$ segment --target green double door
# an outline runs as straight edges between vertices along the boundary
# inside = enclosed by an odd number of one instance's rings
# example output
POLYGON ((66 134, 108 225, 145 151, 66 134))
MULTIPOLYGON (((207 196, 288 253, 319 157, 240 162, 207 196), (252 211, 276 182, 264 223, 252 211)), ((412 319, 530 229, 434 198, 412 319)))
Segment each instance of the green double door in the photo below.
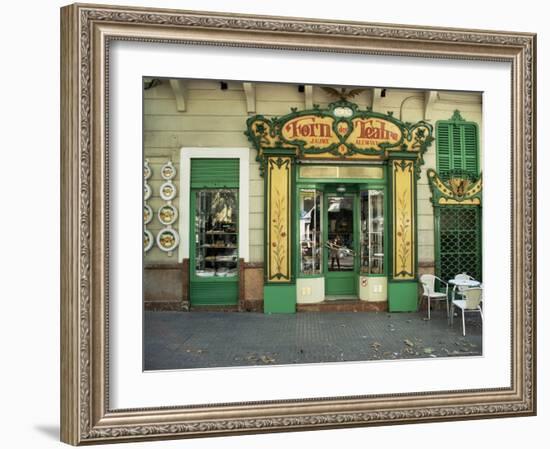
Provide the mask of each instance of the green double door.
POLYGON ((330 192, 325 195, 324 208, 324 229, 323 236, 325 249, 324 253, 325 295, 328 299, 337 299, 344 297, 357 297, 359 264, 358 254, 359 250, 359 192, 346 193, 330 192))

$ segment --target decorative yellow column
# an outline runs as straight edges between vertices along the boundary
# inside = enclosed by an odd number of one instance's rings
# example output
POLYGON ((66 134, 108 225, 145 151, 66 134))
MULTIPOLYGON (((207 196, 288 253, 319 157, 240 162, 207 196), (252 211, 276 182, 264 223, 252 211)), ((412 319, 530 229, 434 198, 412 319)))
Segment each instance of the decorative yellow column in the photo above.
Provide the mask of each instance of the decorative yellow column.
POLYGON ((264 312, 269 313, 290 313, 295 312, 296 304, 296 292, 294 280, 292 274, 292 253, 291 249, 292 223, 292 191, 294 158, 287 155, 270 155, 265 157, 265 183, 266 227, 265 231, 266 243, 264 301, 264 312))
POLYGON ((291 226, 291 172, 292 158, 276 156, 267 158, 267 166, 266 177, 267 211, 267 282, 290 282, 291 278, 290 242, 291 226))
POLYGON ((392 160, 393 183, 392 187, 393 193, 393 278, 401 280, 410 280, 415 278, 415 196, 414 198, 415 183, 414 162, 411 160, 392 160))
POLYGON ((391 231, 392 263, 392 269, 388 287, 389 307, 390 311, 416 311, 417 305, 418 292, 416 261, 416 178, 415 161, 410 159, 390 159, 392 199, 391 199, 392 227, 391 231))

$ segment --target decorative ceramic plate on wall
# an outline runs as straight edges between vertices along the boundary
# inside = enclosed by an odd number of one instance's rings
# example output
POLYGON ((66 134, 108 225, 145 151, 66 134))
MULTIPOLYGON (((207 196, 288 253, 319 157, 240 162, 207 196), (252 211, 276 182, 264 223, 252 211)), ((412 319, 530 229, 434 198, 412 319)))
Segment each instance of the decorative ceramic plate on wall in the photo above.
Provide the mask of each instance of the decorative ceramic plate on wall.
POLYGON ((173 165, 171 161, 169 161, 161 167, 161 175, 163 179, 168 180, 172 180, 176 175, 176 169, 174 165, 173 165))
POLYGON ((152 233, 149 230, 145 229, 144 232, 144 243, 143 241, 144 247, 144 252, 148 252, 152 247, 154 242, 154 238, 152 233))
POLYGON ((158 233, 157 238, 157 244, 159 248, 163 251, 168 252, 172 251, 178 246, 179 242, 179 238, 178 234, 174 229, 170 228, 165 228, 158 233))
POLYGON ((144 205, 144 224, 146 224, 150 223, 153 217, 153 213, 152 209, 149 205, 145 204, 144 205))
POLYGON ((144 168, 144 179, 147 180, 152 176, 152 171, 149 165, 149 163, 148 159, 145 159, 144 168))
POLYGON ((174 184, 170 181, 168 181, 160 186, 160 195, 163 200, 168 201, 173 199, 176 195, 176 188, 174 184))
POLYGON ((159 208, 158 213, 158 218, 161 223, 165 225, 169 225, 173 224, 176 220, 178 216, 177 208, 170 204, 167 204, 159 208))
POLYGON ((145 182, 144 185, 144 199, 145 201, 149 199, 150 198, 152 194, 152 190, 150 186, 150 185, 145 182))

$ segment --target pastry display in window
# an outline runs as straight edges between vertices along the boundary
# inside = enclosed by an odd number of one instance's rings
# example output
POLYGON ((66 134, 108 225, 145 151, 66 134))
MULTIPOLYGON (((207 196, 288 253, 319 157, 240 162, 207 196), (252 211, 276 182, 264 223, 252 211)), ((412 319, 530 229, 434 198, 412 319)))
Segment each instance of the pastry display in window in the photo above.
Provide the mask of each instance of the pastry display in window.
POLYGON ((233 277, 238 275, 238 206, 237 201, 239 192, 235 189, 205 189, 195 192, 196 207, 195 230, 195 274, 200 277, 233 277))

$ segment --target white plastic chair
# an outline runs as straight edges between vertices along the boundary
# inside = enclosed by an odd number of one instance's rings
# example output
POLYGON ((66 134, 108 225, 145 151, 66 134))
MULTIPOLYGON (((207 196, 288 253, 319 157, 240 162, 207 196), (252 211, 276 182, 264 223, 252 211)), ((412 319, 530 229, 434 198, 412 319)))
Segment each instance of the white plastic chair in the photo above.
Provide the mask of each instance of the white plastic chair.
POLYGON ((479 313, 483 322, 483 313, 481 308, 482 294, 483 291, 482 288, 477 287, 473 288, 470 288, 462 291, 461 294, 465 299, 453 299, 451 307, 452 307, 451 314, 451 326, 453 322, 454 306, 459 307, 462 311, 462 318, 463 336, 465 336, 465 312, 479 312, 479 313))
MULTIPOLYGON (((471 286, 464 286, 454 285, 451 298, 452 300, 455 299, 455 294, 462 296, 462 292, 467 289, 472 288, 471 286)), ((465 273, 456 274, 453 280, 470 280, 475 281, 477 280, 473 277, 465 273)))
POLYGON ((431 314, 430 307, 432 299, 437 300, 446 300, 446 309, 447 317, 449 317, 449 310, 448 287, 448 283, 444 281, 440 278, 434 275, 430 274, 425 274, 420 277, 420 281, 422 285, 423 289, 423 297, 428 297, 427 303, 428 315, 428 319, 431 319, 431 314), (435 282, 436 280, 445 285, 445 293, 436 291, 435 288, 435 282))
MULTIPOLYGON (((476 280, 473 277, 465 273, 462 273, 455 275, 454 280, 476 280)), ((460 292, 470 287, 458 286, 457 287, 458 292, 460 292)))

